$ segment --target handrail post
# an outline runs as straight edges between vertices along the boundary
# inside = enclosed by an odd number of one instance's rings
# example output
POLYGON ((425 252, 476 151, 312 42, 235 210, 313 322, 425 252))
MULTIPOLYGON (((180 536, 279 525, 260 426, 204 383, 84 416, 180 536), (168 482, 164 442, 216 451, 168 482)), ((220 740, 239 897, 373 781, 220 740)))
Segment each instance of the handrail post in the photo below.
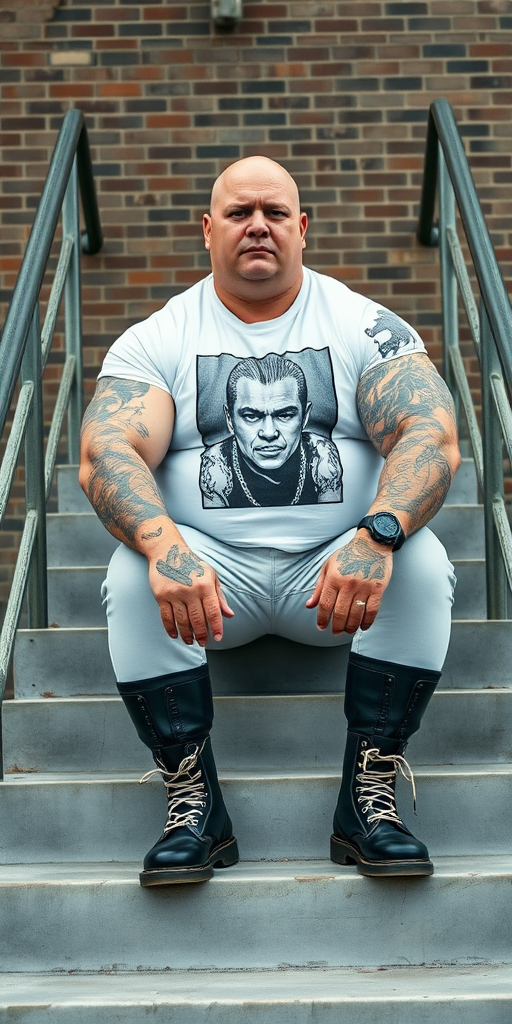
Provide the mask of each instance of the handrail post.
POLYGON ((68 462, 76 465, 79 461, 80 437, 80 428, 82 416, 83 396, 81 312, 80 263, 80 243, 77 160, 75 156, 63 203, 62 214, 63 237, 72 236, 73 246, 64 289, 66 354, 68 358, 74 355, 76 360, 74 379, 69 398, 68 417, 68 462))
POLYGON ((447 235, 448 228, 456 229, 456 216, 454 192, 444 157, 442 146, 438 142, 439 218, 439 235, 442 307, 444 375, 456 403, 457 421, 459 421, 459 411, 458 392, 453 376, 452 361, 450 357, 450 349, 459 348, 458 296, 456 275, 451 256, 447 235))
POLYGON ((46 508, 44 473, 43 414, 43 406, 41 370, 41 336, 39 302, 36 302, 21 368, 21 382, 32 381, 34 388, 33 399, 25 434, 25 480, 26 512, 35 511, 37 515, 37 527, 28 578, 27 593, 29 628, 48 628, 47 595, 46 508))
POLYGON ((484 504, 486 571, 487 619, 507 619, 507 578, 502 556, 499 538, 496 528, 493 508, 495 499, 503 498, 503 440, 500 423, 494 407, 494 399, 491 387, 491 379, 493 372, 501 376, 501 368, 496 346, 483 300, 480 304, 480 327, 482 370, 482 420, 484 471, 484 504))

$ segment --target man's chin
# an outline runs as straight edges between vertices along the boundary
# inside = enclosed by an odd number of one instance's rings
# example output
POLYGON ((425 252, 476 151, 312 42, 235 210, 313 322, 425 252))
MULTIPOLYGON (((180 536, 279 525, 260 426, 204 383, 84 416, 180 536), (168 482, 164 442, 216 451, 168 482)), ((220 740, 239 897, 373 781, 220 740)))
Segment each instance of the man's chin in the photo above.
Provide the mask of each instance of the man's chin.
POLYGON ((277 260, 270 253, 265 257, 260 256, 250 260, 247 258, 249 254, 239 261, 238 271, 240 276, 246 280, 267 280, 275 276, 278 272, 277 260))
POLYGON ((287 460, 287 458, 283 456, 270 457, 260 456, 258 463, 253 458, 250 463, 253 470, 263 473, 280 470, 287 460))

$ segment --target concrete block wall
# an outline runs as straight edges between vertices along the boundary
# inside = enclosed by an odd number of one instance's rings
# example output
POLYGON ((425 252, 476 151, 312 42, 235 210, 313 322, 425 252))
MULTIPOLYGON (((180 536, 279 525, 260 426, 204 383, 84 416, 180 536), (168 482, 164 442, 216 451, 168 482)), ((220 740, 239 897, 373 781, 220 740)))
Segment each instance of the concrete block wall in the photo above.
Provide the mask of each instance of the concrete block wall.
MULTIPOLYGON (((0 172, 0 316, 3 320, 62 116, 70 106, 79 106, 87 116, 106 246, 99 256, 83 260, 83 313, 86 390, 91 395, 98 366, 109 344, 129 324, 140 319, 208 272, 208 258, 201 239, 201 220, 213 179, 232 159, 262 152, 282 162, 296 176, 311 221, 305 258, 310 267, 329 273, 395 309, 419 328, 435 361, 440 359, 440 307, 437 252, 419 247, 415 238, 428 106, 435 97, 444 96, 453 104, 506 281, 512 279, 512 160, 512 2, 508 0, 429 0, 425 2, 245 0, 243 20, 232 35, 214 30, 208 3, 132 2, 64 0, 59 4, 0 0, 0 142, 4 156, 0 172)), ((0 602, 10 578, 23 511, 21 481, 17 482, 7 524, 0 536, 0 602)), ((46 398, 49 409, 62 368, 59 338, 46 373, 46 398)), ((468 343, 466 357, 476 387, 476 363, 468 343)))

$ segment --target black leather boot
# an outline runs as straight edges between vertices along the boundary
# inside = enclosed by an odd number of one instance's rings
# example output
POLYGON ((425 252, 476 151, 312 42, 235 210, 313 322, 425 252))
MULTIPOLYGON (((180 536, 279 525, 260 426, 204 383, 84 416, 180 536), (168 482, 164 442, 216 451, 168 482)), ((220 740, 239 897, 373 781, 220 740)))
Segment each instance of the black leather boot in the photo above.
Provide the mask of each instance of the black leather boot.
POLYGON ((212 877, 214 867, 227 867, 237 863, 239 857, 237 844, 219 785, 209 734, 213 719, 213 703, 208 668, 202 668, 141 681, 118 683, 118 689, 141 739, 152 751, 157 768, 145 776, 142 782, 155 773, 160 773, 166 786, 168 802, 168 818, 162 835, 146 856, 140 880, 142 886, 204 881, 212 877))
POLYGON ((410 875, 429 875, 434 871, 426 846, 414 837, 397 814, 395 800, 395 782, 399 770, 414 785, 411 769, 403 757, 410 736, 418 730, 424 712, 439 680, 441 673, 394 664, 350 654, 345 695, 345 712, 348 723, 348 729, 341 787, 334 818, 334 832, 331 838, 331 859, 338 864, 356 863, 359 874, 371 876, 410 875))

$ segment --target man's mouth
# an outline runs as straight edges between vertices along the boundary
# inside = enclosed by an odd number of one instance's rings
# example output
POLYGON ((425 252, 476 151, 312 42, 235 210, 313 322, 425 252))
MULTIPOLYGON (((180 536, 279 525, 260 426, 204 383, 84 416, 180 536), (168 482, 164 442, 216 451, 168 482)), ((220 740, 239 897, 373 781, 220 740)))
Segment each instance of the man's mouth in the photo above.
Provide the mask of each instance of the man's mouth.
POLYGON ((273 250, 269 248, 261 246, 252 246, 244 250, 242 254, 250 253, 265 254, 273 254, 273 250))
POLYGON ((264 446, 257 446, 254 450, 258 455, 272 457, 281 454, 285 450, 285 446, 271 445, 266 445, 264 446))

